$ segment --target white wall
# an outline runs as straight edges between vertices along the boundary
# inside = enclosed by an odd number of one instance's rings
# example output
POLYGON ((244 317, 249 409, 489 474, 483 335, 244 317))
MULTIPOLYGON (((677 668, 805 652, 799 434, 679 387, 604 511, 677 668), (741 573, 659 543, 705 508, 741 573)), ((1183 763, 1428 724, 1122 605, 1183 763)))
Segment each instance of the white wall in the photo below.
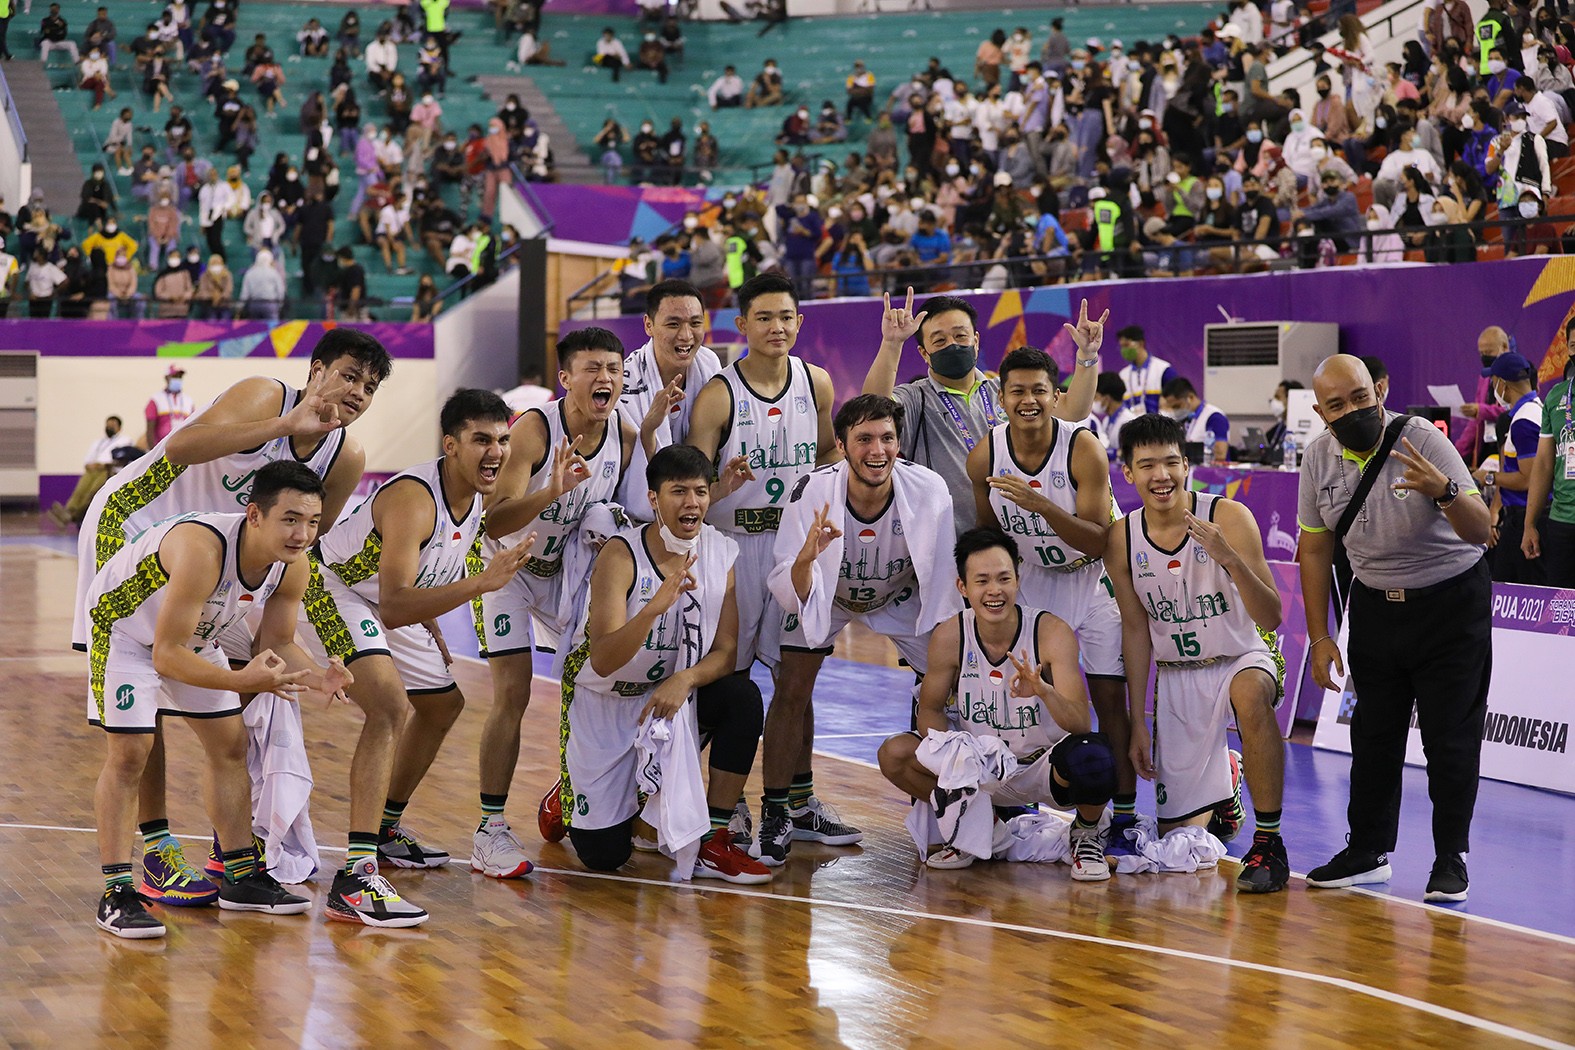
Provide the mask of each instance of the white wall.
POLYGON ((434 327, 435 377, 439 403, 456 389, 466 387, 500 390, 512 389, 518 382, 518 330, 520 272, 517 267, 503 272, 495 283, 444 309, 437 317, 434 327))
MULTIPOLYGON (((38 469, 41 474, 80 474, 86 449, 102 434, 102 422, 107 415, 121 415, 130 433, 141 435, 145 427, 143 412, 149 398, 161 385, 171 359, 60 357, 40 357, 38 376, 38 469)), ((438 454, 437 365, 432 360, 396 359, 392 376, 380 388, 371 407, 352 431, 367 451, 367 471, 393 473, 438 454)), ((184 386, 200 409, 237 381, 260 373, 296 386, 306 381, 306 358, 253 357, 232 359, 196 358, 181 362, 186 371, 184 386)))
MULTIPOLYGON (((21 143, 16 136, 10 112, 0 112, 0 196, 5 200, 5 210, 13 214, 26 202, 31 192, 31 164, 23 163, 21 143)), ((7 111, 14 105, 8 88, 4 86, 4 75, 0 73, 0 102, 7 111)))

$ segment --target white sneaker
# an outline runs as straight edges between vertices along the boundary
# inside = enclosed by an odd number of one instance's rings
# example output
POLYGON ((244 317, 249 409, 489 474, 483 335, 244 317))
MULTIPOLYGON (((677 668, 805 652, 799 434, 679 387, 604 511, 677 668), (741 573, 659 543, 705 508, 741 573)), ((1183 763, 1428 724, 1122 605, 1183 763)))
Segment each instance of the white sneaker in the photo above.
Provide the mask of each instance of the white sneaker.
POLYGON ((946 846, 927 857, 925 863, 927 867, 944 870, 962 869, 972 865, 977 858, 952 846, 946 846))
POLYGON ((506 823, 482 825, 473 836, 473 851, 470 863, 471 870, 498 879, 519 878, 530 873, 534 866, 524 853, 522 844, 506 823))
POLYGON ((751 852, 753 845, 753 826, 751 812, 747 802, 741 799, 736 805, 728 826, 732 844, 747 854, 751 852))
POLYGON ((1071 858, 1071 877, 1077 881, 1102 881, 1110 878, 1110 867, 1105 856, 1104 841, 1097 829, 1074 829, 1070 832, 1071 858))
POLYGON ((661 853, 657 838, 648 838, 638 835, 634 835, 631 842, 633 850, 649 853, 661 853))

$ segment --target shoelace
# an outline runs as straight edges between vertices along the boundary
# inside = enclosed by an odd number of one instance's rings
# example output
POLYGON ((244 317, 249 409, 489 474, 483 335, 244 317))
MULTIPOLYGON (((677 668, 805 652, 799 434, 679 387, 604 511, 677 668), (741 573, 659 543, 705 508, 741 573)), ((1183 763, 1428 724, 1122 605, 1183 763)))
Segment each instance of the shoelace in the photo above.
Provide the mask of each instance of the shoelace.
POLYGON ((196 880, 198 876, 194 868, 186 861, 183 850, 178 842, 169 841, 158 847, 157 854, 160 858, 171 871, 177 881, 191 882, 196 880))
POLYGON ((824 802, 817 797, 812 799, 807 805, 812 815, 816 816, 823 826, 834 826, 844 828, 849 827, 841 822, 840 815, 836 809, 829 804, 824 802))
POLYGON ((382 875, 375 873, 361 874, 359 878, 365 888, 369 890, 374 896, 387 900, 399 900, 399 896, 392 886, 382 875))

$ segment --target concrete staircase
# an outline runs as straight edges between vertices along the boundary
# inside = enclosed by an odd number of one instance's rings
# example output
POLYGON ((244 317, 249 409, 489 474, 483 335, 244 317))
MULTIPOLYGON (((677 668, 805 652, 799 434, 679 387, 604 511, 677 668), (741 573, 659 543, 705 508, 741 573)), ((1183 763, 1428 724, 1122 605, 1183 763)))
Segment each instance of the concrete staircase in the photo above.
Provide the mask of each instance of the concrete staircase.
MULTIPOLYGON (((52 55, 60 65, 48 70, 36 59, 18 58, 6 63, 5 75, 28 141, 28 158, 32 166, 32 187, 43 191, 46 205, 58 221, 75 213, 80 189, 86 174, 73 144, 73 138, 54 95, 55 83, 71 83, 72 73, 64 67, 64 58, 52 55)), ((16 37, 20 35, 13 27, 12 47, 20 55, 25 53, 16 37)), ((26 201, 7 201, 7 209, 15 213, 26 201)))
POLYGON ((521 75, 482 75, 475 77, 475 83, 485 96, 500 108, 509 94, 516 94, 537 125, 548 137, 560 181, 570 183, 598 183, 602 180, 599 166, 581 150, 573 133, 561 118, 548 98, 530 77, 521 75))

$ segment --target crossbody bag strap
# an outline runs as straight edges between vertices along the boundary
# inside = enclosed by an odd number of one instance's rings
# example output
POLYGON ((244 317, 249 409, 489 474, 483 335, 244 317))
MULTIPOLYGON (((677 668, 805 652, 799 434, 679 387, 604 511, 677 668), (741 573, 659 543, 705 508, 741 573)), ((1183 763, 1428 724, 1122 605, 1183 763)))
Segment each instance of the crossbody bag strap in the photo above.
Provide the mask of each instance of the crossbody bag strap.
POLYGON ((1341 542, 1353 526, 1356 519, 1376 482, 1383 463, 1390 454, 1398 441, 1401 432, 1414 416, 1400 415, 1390 422, 1368 468, 1364 470, 1355 493, 1335 529, 1335 540, 1341 542))

